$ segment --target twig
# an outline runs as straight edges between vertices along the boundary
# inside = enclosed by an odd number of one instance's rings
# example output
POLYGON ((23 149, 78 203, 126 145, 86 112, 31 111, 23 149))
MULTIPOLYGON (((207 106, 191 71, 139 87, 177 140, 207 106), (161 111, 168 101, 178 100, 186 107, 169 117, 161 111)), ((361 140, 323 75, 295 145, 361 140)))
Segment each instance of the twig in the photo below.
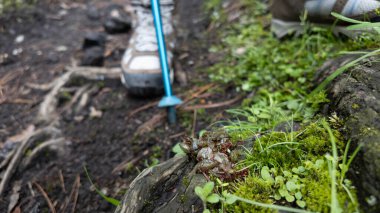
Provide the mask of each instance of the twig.
POLYGON ((196 126, 197 116, 197 110, 195 109, 193 114, 193 118, 192 131, 192 136, 194 139, 195 135, 196 126))
POLYGON ((237 102, 243 98, 245 96, 241 95, 239 96, 238 96, 233 99, 227 101, 216 103, 210 104, 200 105, 186 106, 181 108, 186 111, 190 111, 198 109, 204 109, 217 108, 226 106, 231 105, 237 102))
POLYGON ((132 158, 130 158, 124 161, 118 165, 113 169, 112 174, 116 174, 117 172, 121 171, 126 168, 127 165, 133 165, 135 164, 150 153, 150 151, 151 150, 147 149, 145 151, 136 158, 135 157, 132 161, 132 158))
POLYGON ((60 209, 60 212, 65 213, 66 213, 66 210, 69 203, 77 193, 75 192, 79 189, 80 177, 81 176, 77 175, 75 180, 72 186, 69 197, 66 197, 66 198, 60 209))
POLYGON ((33 182, 33 183, 37 188, 43 196, 47 202, 50 210, 52 213, 56 213, 56 212, 55 208, 47 194, 43 189, 37 182, 33 182))
POLYGON ((134 110, 129 113, 128 114, 126 118, 127 120, 134 116, 136 114, 140 112, 150 108, 158 105, 159 101, 154 101, 150 103, 149 103, 137 108, 137 109, 134 110))
POLYGON ((49 90, 54 87, 54 82, 50 82, 52 83, 40 84, 30 83, 26 83, 26 86, 32 89, 45 91, 49 90))
POLYGON ((174 139, 182 136, 186 134, 185 130, 184 132, 182 132, 169 136, 169 139, 174 139))
MULTIPOLYGON (((182 105, 186 104, 206 91, 210 89, 216 85, 213 84, 208 84, 199 88, 194 89, 194 91, 188 98, 188 96, 190 95, 182 94, 178 95, 179 97, 183 97, 183 96, 187 97, 183 102, 182 105)), ((154 101, 136 109, 129 113, 126 118, 127 120, 144 110, 151 108, 158 105, 159 101, 154 101)))
POLYGON ((74 197, 72 211, 70 212, 74 213, 75 211, 76 206, 78 198, 80 183, 80 177, 81 176, 77 175, 75 182, 74 193, 73 192, 74 197))
POLYGON ((66 193, 67 192, 65 186, 64 178, 62 172, 62 170, 59 170, 59 178, 63 192, 66 193))
POLYGON ((32 186, 31 182, 29 181, 27 184, 29 189, 32 196, 33 197, 35 197, 35 193, 32 186))
POLYGON ((159 112, 159 113, 153 116, 152 118, 141 125, 139 126, 135 134, 138 135, 140 135, 151 131, 163 121, 167 116, 166 112, 159 112))

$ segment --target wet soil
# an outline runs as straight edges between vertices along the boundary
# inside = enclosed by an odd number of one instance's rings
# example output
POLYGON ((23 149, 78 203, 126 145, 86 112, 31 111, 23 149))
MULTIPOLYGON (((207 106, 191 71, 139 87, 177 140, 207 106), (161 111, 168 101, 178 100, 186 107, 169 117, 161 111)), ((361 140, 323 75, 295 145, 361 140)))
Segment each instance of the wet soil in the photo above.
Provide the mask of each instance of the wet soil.
MULTIPOLYGON (((137 127, 163 110, 155 107, 144 111, 127 120, 129 112, 160 98, 138 99, 128 96, 128 92, 118 80, 76 82, 73 86, 88 84, 94 88, 89 101, 81 111, 74 113, 62 112, 59 127, 68 143, 64 153, 45 152, 36 159, 25 169, 17 171, 0 200, 0 212, 6 212, 12 193, 12 187, 21 182, 20 196, 16 206, 23 212, 49 212, 48 204, 43 196, 32 183, 35 182, 41 185, 59 213, 63 205, 73 189, 76 176, 80 177, 78 201, 70 200, 65 212, 71 211, 75 204, 75 212, 113 212, 116 208, 99 196, 85 175, 84 166, 87 168, 93 181, 104 194, 120 200, 131 181, 145 168, 157 162, 169 159, 172 155, 171 150, 172 146, 181 140, 181 136, 207 128, 209 124, 225 116, 222 108, 198 112, 195 131, 192 127, 194 116, 193 112, 180 112, 178 125, 169 127, 164 121, 152 131, 141 136, 135 136, 137 127), (123 161, 138 159, 131 167, 116 173, 112 173, 113 169, 123 161), (90 117, 90 107, 102 112, 101 117, 90 117)), ((4 144, 8 138, 21 132, 31 124, 39 126, 35 119, 40 104, 47 92, 30 88, 28 84, 46 84, 66 72, 64 67, 80 59, 83 38, 87 32, 104 32, 102 25, 107 9, 113 4, 126 4, 120 0, 109 1, 105 0, 92 1, 88 0, 69 1, 62 0, 50 1, 40 1, 37 5, 0 15, 0 80, 0 117, 0 148, 4 148, 4 144), (94 11, 99 13, 99 18, 95 18, 91 15, 94 11), (20 36, 24 37, 23 42, 16 42, 20 36)), ((201 12, 202 1, 196 1, 180 1, 177 6, 178 20, 178 38, 179 44, 175 51, 177 56, 177 69, 191 79, 186 86, 175 84, 177 93, 189 90, 197 85, 208 83, 201 71, 213 62, 206 59, 209 41, 203 35, 207 28, 207 18, 201 12)), ((118 67, 122 54, 127 46, 130 33, 107 35, 108 54, 105 60, 105 67, 118 67)), ((235 94, 226 89, 210 91, 210 95, 193 103, 210 103, 234 98, 235 94)), ((70 100, 70 94, 59 99, 63 104, 70 100)))

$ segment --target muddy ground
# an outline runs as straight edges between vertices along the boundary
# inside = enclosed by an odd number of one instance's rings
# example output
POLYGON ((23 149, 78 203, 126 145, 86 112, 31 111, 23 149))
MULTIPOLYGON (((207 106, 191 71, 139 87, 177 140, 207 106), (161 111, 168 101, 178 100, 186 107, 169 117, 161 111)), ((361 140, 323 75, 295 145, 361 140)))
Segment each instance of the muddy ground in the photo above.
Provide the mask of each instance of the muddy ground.
MULTIPOLYGON (((179 111, 179 124, 169 127, 165 122, 165 118, 159 120, 153 130, 138 136, 135 132, 142 124, 163 111, 155 106, 129 117, 128 115, 135 109, 158 100, 159 97, 140 99, 130 97, 118 79, 99 81, 79 80, 69 84, 73 91, 60 92, 58 107, 59 114, 57 127, 66 140, 63 151, 54 152, 48 149, 41 153, 25 168, 19 168, 12 177, 0 199, 0 212, 7 212, 11 198, 16 202, 13 212, 49 212, 48 202, 49 198, 57 212, 70 212, 74 207, 77 212, 113 212, 115 208, 99 196, 91 185, 83 170, 85 165, 95 184, 108 196, 121 199, 128 186, 140 171, 158 161, 162 162, 173 155, 171 151, 172 146, 180 141, 183 136, 195 133, 202 129, 209 128, 209 124, 223 118, 225 107, 201 110, 196 114, 192 111, 179 111), (68 104, 78 88, 84 85, 91 88, 88 101, 83 108, 78 111, 72 110, 68 104), (117 172, 112 172, 119 164, 125 162, 133 162, 132 165, 117 172), (41 186, 48 198, 38 189, 37 184, 41 186), (91 113, 91 109, 102 114, 91 113), (80 180, 80 184, 75 184, 75 180, 80 180), (20 184, 21 190, 16 189, 20 184)), ((3 14, 0 18, 0 136, 1 160, 20 145, 20 141, 14 140, 10 142, 10 138, 21 133, 30 126, 37 128, 45 125, 35 120, 41 103, 49 91, 35 86, 49 83, 66 72, 65 67, 80 60, 83 53, 82 44, 84 36, 89 32, 104 32, 102 24, 109 9, 113 4, 126 4, 121 0, 100 0, 96 1, 84 0, 72 1, 64 0, 48 1, 41 1, 36 5, 3 14), (95 10, 98 14, 98 18, 91 17, 95 10)), ((177 7, 177 28, 178 38, 176 67, 180 74, 180 83, 175 83, 177 93, 188 97, 201 86, 207 84, 205 68, 214 62, 207 57, 207 47, 212 40, 207 40, 204 34, 207 28, 207 15, 202 13, 202 1, 179 1, 177 7)), ((123 53, 128 43, 129 33, 107 35, 106 55, 104 67, 118 67, 123 53)), ((201 104, 205 105, 232 99, 237 96, 224 88, 214 88, 191 100, 190 105, 201 104)), ((32 146, 23 156, 31 152, 32 146)))

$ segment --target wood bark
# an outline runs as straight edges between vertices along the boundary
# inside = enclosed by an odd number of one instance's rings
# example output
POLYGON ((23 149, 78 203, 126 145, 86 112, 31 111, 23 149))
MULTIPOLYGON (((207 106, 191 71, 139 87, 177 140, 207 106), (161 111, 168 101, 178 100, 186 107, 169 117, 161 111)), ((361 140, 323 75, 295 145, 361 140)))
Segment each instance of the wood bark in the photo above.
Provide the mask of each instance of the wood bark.
MULTIPOLYGON (((336 112, 338 116, 343 119, 345 124, 343 132, 347 140, 352 140, 350 151, 351 154, 360 144, 363 146, 353 162, 350 169, 350 177, 357 188, 359 200, 364 208, 365 212, 380 212, 380 57, 373 57, 363 61, 359 64, 347 70, 333 81, 327 88, 328 97, 331 101, 325 108, 326 115, 331 115, 332 112, 336 112)), ((344 56, 334 60, 327 61, 318 72, 316 79, 318 83, 322 81, 327 76, 357 56, 350 55, 344 56)))
POLYGON ((202 212, 202 204, 199 198, 195 195, 194 190, 195 187, 206 183, 204 176, 200 174, 196 174, 195 163, 186 156, 182 157, 175 157, 163 163, 153 167, 145 169, 131 184, 115 213, 153 212, 161 213, 174 212, 202 212))

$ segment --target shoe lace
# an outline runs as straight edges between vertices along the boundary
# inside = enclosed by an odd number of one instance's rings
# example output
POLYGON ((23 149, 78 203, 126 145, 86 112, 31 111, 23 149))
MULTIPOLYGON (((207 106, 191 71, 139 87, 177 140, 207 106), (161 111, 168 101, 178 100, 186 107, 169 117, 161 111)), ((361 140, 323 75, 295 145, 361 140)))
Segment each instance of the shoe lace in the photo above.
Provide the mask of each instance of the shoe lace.
MULTIPOLYGON (((156 37, 153 17, 150 9, 144 8, 136 9, 136 13, 137 17, 135 33, 137 34, 135 44, 137 50, 142 51, 154 51, 158 50, 156 37)), ((172 7, 162 7, 161 10, 163 28, 165 35, 169 34, 173 32, 171 21, 171 17, 172 7)))

